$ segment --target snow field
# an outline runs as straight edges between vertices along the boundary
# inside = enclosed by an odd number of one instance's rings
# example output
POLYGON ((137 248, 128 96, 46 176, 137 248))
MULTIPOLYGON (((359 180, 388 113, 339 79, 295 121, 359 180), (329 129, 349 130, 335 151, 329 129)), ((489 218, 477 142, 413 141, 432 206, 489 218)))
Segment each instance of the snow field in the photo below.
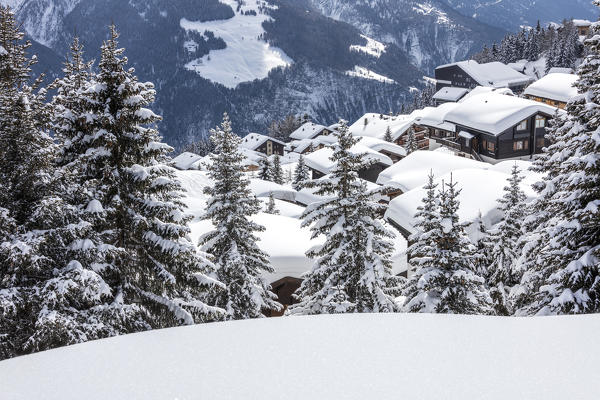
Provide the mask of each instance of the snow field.
POLYGON ((235 0, 219 0, 229 6, 235 11, 234 17, 226 20, 199 22, 190 21, 184 18, 180 21, 180 25, 183 29, 196 31, 202 34, 206 31, 212 31, 216 37, 221 37, 226 43, 227 48, 213 51, 201 58, 192 61, 186 64, 186 68, 196 72, 203 77, 210 80, 221 84, 229 88, 235 88, 241 83, 266 78, 269 72, 276 67, 289 65, 294 61, 287 56, 283 50, 273 47, 259 38, 265 32, 261 24, 271 18, 260 11, 258 7, 271 7, 262 0, 247 0, 238 12, 237 8, 238 4, 235 0), (256 15, 243 15, 242 12, 255 11, 256 15))
POLYGON ((598 398, 600 347, 596 346, 600 323, 599 315, 532 318, 514 318, 419 314, 348 314, 307 317, 290 317, 206 324, 147 332, 85 343, 0 362, 0 385, 3 399, 90 400, 241 399, 248 400, 269 398, 294 400, 317 399, 341 399, 498 400, 516 399, 539 400, 594 400, 598 398))

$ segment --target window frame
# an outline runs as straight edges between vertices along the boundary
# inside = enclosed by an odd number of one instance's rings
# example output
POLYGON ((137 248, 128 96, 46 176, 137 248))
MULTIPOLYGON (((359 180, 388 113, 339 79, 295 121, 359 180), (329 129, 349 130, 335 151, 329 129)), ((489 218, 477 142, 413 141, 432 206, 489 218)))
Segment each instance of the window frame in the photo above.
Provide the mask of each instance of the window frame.
POLYGON ((528 129, 528 119, 525 119, 518 124, 516 128, 517 131, 527 131, 528 129), (525 127, 523 128, 520 127, 524 124, 525 127))

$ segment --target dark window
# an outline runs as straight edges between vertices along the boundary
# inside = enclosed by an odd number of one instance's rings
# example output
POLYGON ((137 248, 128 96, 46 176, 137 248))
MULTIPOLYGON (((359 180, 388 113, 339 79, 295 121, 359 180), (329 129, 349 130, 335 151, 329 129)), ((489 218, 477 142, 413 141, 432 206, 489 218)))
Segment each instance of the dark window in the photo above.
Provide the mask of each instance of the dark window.
POLYGON ((540 148, 544 147, 545 145, 545 139, 543 138, 537 138, 537 147, 540 148))

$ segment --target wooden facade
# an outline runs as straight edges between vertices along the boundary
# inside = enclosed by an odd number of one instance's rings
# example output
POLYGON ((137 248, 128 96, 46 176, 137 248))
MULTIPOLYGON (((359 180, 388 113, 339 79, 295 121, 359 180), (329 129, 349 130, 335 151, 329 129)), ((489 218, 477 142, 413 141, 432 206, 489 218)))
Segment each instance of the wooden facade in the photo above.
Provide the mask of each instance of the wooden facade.
MULTIPOLYGON (((427 128, 418 125, 414 125, 415 133, 415 137, 417 144, 419 150, 425 150, 429 148, 429 143, 428 132, 427 128)), ((405 147, 407 142, 408 135, 408 131, 402 135, 397 138, 394 143, 403 147, 405 147)))
POLYGON ((269 139, 268 139, 255 149, 254 150, 265 155, 270 156, 276 154, 282 156, 284 155, 285 144, 269 139))
POLYGON ((293 297, 293 293, 301 286, 302 279, 298 278, 289 277, 285 277, 271 283, 271 290, 277 297, 277 301, 284 306, 282 311, 279 312, 273 311, 268 312, 266 315, 270 317, 275 317, 282 316, 290 305, 295 304, 295 301, 293 297))
MULTIPOLYGON (((458 65, 453 64, 451 65, 435 68, 436 92, 445 87, 455 87, 469 89, 473 89, 476 87, 481 85, 475 78, 470 75, 458 65)), ((508 86, 514 93, 520 93, 528 86, 529 82, 524 82, 517 84, 509 84, 508 86)), ((490 85, 484 85, 489 87, 492 83, 490 81, 490 85)))
POLYGON ((481 131, 465 126, 457 125, 455 140, 461 152, 484 158, 499 160, 531 156, 542 152, 543 147, 548 145, 546 137, 546 128, 552 116, 544 114, 537 114, 531 116, 517 124, 496 135, 487 132, 481 131), (460 134, 465 131, 467 134, 460 134))
POLYGON ((565 109, 566 105, 566 102, 555 100, 538 96, 528 95, 523 96, 528 99, 532 100, 552 106, 562 109, 565 109))

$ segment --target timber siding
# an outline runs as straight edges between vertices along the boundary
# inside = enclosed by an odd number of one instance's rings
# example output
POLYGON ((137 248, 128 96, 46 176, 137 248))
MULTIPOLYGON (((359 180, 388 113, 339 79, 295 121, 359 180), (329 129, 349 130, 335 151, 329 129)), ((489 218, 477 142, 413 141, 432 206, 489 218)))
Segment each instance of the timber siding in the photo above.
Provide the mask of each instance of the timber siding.
POLYGON ((271 140, 267 140, 254 150, 258 152, 264 154, 268 156, 275 154, 282 156, 284 155, 284 149, 285 145, 271 140), (267 144, 271 143, 272 148, 272 152, 270 154, 268 151, 269 145, 267 144))

